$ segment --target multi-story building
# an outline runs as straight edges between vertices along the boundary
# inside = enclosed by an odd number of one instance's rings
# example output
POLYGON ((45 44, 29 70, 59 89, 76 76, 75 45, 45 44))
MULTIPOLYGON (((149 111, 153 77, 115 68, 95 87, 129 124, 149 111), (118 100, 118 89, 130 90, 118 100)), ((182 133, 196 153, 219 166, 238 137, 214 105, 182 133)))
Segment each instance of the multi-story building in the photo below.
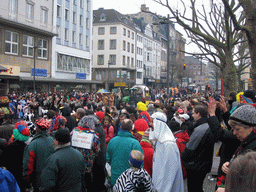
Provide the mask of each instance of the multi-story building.
POLYGON ((130 18, 123 15, 115 10, 111 9, 106 10, 102 8, 93 11, 93 69, 93 79, 98 80, 105 81, 105 88, 113 88, 115 83, 124 83, 129 86, 135 85, 136 81, 136 46, 136 34, 135 25, 130 18))
POLYGON ((1 82, 0 84, 1 94, 5 94, 9 92, 15 91, 22 87, 19 91, 33 90, 34 82, 36 82, 36 91, 46 91, 50 89, 49 85, 43 84, 41 79, 52 77, 51 68, 52 62, 51 57, 52 37, 55 35, 52 23, 52 15, 53 5, 52 0, 43 0, 39 1, 31 0, 2 0, 0 6, 1 13, 0 18, 0 64, 4 70, 0 75, 1 82))
POLYGON ((96 91, 96 84, 101 82, 92 81, 91 64, 91 58, 92 52, 91 48, 92 32, 92 10, 91 6, 92 0, 54 0, 53 22, 57 32, 57 36, 53 38, 53 46, 52 57, 53 61, 52 70, 52 76, 54 81, 58 84, 60 88, 66 90, 80 88, 84 91, 96 91))

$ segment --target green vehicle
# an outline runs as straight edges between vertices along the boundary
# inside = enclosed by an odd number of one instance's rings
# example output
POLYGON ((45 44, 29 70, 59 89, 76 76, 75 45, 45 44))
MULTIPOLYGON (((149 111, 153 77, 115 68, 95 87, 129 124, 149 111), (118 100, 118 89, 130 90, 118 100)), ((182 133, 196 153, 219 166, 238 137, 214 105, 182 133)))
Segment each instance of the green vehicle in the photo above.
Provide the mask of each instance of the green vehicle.
POLYGON ((123 95, 122 102, 129 103, 131 106, 136 107, 137 102, 141 101, 141 99, 139 98, 141 98, 138 94, 138 89, 136 88, 125 88, 123 91, 123 95))

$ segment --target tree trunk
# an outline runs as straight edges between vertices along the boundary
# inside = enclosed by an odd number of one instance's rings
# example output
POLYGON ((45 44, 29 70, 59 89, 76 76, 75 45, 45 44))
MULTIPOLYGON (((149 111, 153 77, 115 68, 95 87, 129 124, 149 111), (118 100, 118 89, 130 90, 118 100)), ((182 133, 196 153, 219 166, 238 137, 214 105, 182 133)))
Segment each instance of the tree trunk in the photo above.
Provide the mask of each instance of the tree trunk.
POLYGON ((225 64, 222 72, 223 76, 224 96, 228 96, 228 94, 232 91, 236 91, 237 87, 237 83, 236 68, 233 61, 232 51, 230 50, 225 50, 226 60, 226 64, 225 64))

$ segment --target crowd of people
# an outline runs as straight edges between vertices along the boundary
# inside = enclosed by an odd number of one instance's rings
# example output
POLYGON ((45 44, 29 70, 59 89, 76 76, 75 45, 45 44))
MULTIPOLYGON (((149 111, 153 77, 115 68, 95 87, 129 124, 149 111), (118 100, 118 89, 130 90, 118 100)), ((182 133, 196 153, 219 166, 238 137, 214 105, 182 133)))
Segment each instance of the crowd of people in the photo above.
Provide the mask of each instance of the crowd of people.
POLYGON ((115 192, 130 191, 138 192, 143 191, 156 192, 183 192, 186 187, 188 192, 203 191, 203 181, 212 168, 215 142, 221 141, 222 143, 217 155, 221 157, 217 177, 216 192, 255 191, 256 164, 255 160, 256 140, 256 96, 254 91, 248 90, 242 93, 231 92, 227 98, 215 94, 199 96, 167 98, 165 94, 159 95, 151 100, 147 106, 144 102, 138 102, 135 107, 120 101, 115 101, 115 95, 109 94, 106 99, 103 94, 84 94, 80 93, 70 94, 54 93, 14 95, 9 95, 10 103, 9 107, 13 110, 12 119, 17 119, 11 138, 0 138, 0 181, 0 188, 4 191, 24 191, 45 192, 49 191, 82 192, 98 192, 111 191, 115 192), (187 186, 183 186, 186 180, 187 186))

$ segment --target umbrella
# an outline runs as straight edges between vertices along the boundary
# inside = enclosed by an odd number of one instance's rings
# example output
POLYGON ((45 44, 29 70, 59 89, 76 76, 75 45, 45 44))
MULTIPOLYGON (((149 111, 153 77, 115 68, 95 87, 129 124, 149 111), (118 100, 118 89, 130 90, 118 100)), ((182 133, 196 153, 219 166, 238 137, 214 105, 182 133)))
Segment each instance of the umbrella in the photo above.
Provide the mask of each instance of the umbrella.
POLYGON ((110 92, 105 89, 101 89, 96 92, 98 93, 108 93, 110 92))

